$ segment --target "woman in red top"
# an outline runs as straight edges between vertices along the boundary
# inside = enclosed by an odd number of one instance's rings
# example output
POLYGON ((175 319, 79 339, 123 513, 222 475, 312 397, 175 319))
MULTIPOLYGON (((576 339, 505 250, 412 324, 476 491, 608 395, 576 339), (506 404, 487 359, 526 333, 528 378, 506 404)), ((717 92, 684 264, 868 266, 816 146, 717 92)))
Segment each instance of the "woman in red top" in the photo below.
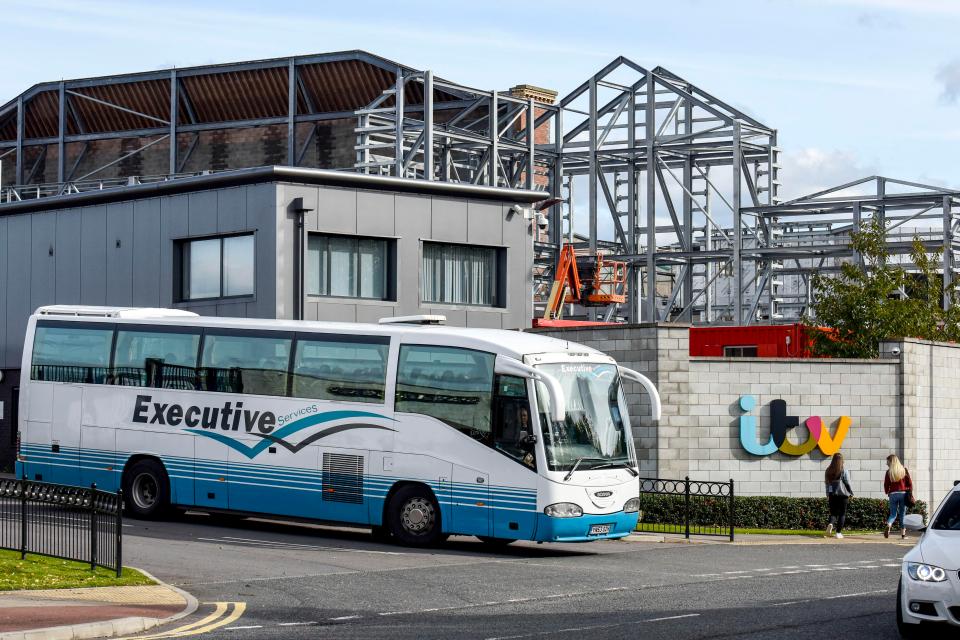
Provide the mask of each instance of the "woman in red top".
POLYGON ((904 519, 906 512, 906 493, 912 491, 912 481, 908 471, 896 455, 891 454, 887 458, 888 469, 884 479, 884 491, 889 497, 889 514, 884 535, 885 539, 889 537, 894 522, 899 519, 902 539, 906 537, 906 530, 904 526, 904 519))

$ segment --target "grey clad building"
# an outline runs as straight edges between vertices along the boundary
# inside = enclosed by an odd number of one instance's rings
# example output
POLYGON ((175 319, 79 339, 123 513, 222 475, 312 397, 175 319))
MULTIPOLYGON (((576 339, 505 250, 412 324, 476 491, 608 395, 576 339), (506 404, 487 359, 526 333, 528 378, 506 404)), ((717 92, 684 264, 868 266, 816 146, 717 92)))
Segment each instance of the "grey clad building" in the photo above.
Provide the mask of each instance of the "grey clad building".
MULTIPOLYGON (((354 112, 380 97, 422 111, 429 96, 404 78, 419 72, 362 52, 343 53, 37 85, 0 108, 0 422, 0 471, 12 467, 15 448, 16 405, 27 316, 40 305, 65 304, 170 307, 219 316, 372 322, 391 315, 443 314, 451 325, 510 329, 528 326, 532 316, 534 241, 538 220, 532 205, 547 196, 537 188, 528 164, 501 162, 470 180, 430 180, 392 177, 372 166, 356 167, 366 156, 354 131, 366 122, 354 112), (494 177, 513 166, 513 180, 494 177)), ((462 113, 469 105, 464 89, 437 79, 430 106, 438 113, 462 113)), ((422 167, 424 153, 408 146, 379 152, 380 161, 394 164, 414 156, 422 167)), ((506 123, 500 133, 527 131, 506 123)), ((522 98, 516 104, 533 109, 532 99, 522 98)))

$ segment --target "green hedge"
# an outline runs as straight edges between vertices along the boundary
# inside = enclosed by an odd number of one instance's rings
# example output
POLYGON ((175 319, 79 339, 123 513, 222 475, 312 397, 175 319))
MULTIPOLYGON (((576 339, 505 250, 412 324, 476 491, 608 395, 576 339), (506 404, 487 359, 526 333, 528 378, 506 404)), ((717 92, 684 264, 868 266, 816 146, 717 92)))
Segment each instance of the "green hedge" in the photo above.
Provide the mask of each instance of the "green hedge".
MULTIPOLYGON (((830 517, 827 498, 804 498, 769 496, 745 496, 735 498, 735 527, 741 528, 812 530, 824 528, 830 517)), ((682 524, 684 520, 684 496, 647 494, 640 494, 641 524, 682 524)), ((856 498, 850 500, 846 516, 845 528, 853 530, 883 530, 888 513, 888 508, 886 499, 856 498)), ((729 511, 728 498, 691 496, 691 522, 695 524, 725 526, 729 511)), ((909 509, 907 513, 920 513, 926 521, 927 508, 924 502, 918 500, 914 508, 909 509)))

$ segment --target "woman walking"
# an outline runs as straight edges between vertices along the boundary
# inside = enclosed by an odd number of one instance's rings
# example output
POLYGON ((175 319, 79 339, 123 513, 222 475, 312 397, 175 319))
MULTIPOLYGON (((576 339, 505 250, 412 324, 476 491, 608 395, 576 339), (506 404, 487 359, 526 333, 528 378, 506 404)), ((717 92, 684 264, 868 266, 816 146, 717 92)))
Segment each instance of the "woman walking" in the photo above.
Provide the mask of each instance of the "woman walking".
POLYGON ((890 454, 886 460, 888 467, 884 480, 884 491, 889 499, 889 513, 884 534, 884 538, 889 538, 894 522, 899 519, 902 539, 906 537, 906 529, 904 525, 907 503, 907 494, 913 491, 912 482, 909 472, 904 466, 896 455, 890 454))
POLYGON ((830 536, 834 531, 836 539, 843 539, 842 530, 844 526, 846 513, 849 499, 853 494, 848 473, 844 468, 844 460, 842 454, 834 454, 832 460, 825 473, 826 494, 829 502, 830 518, 826 530, 826 535, 830 536))

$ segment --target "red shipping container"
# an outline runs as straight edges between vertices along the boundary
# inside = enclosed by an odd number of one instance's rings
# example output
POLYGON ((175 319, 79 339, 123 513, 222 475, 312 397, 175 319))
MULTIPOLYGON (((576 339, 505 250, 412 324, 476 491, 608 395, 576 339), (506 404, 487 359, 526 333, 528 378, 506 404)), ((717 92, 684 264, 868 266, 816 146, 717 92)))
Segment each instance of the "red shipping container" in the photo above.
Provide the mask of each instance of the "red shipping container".
POLYGON ((810 339, 803 324, 791 324, 789 325, 762 325, 695 327, 690 328, 689 345, 690 356, 723 357, 761 357, 806 358, 814 357, 810 351, 810 339))

